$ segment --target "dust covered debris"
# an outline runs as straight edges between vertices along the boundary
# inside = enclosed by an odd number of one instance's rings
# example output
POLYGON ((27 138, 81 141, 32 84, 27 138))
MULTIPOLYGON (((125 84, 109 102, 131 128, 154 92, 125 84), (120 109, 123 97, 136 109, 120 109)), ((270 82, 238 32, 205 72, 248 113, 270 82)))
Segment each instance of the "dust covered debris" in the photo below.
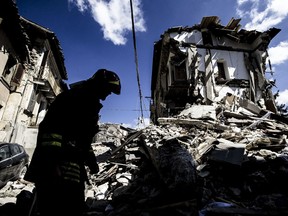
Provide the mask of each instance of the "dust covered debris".
MULTIPOLYGON (((100 126, 100 131, 92 145, 100 166, 100 172, 90 177, 90 184, 86 188, 87 215, 162 215, 281 215, 288 214, 288 188, 286 184, 288 177, 288 151, 287 140, 288 126, 285 120, 274 114, 268 113, 256 115, 245 109, 238 113, 211 107, 202 109, 196 116, 191 112, 196 108, 191 105, 187 105, 185 110, 178 115, 167 118, 158 118, 159 125, 151 125, 139 131, 113 124, 104 124, 100 126)), ((1 197, 13 197, 22 190, 12 188, 12 184, 8 184, 5 191, 1 190, 1 197)))

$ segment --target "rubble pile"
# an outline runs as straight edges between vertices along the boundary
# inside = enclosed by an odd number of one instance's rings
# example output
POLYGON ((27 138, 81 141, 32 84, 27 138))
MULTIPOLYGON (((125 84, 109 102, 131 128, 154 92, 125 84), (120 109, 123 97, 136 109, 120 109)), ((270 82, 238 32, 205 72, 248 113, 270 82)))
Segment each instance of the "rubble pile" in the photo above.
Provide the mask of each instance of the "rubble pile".
POLYGON ((105 146, 106 152, 98 155, 99 159, 106 153, 106 161, 100 162, 101 171, 97 176, 91 179, 99 192, 95 192, 97 198, 102 193, 101 199, 94 199, 90 197, 90 215, 99 215, 98 201, 107 201, 101 214, 106 215, 220 215, 288 215, 288 191, 287 183, 288 177, 288 156, 287 137, 288 129, 287 120, 269 112, 262 112, 257 115, 244 108, 240 113, 223 110, 213 106, 193 105, 184 110, 177 116, 158 119, 159 125, 151 125, 141 130, 131 132, 120 141, 121 145, 112 147, 110 142, 95 143, 95 149, 101 150, 100 146, 105 146), (104 192, 100 189, 105 188, 104 192))
MULTIPOLYGON (((187 105, 186 109, 176 116, 158 119, 159 125, 150 125, 145 128, 136 130, 113 124, 102 124, 92 146, 97 157, 100 168, 99 174, 89 176, 90 182, 86 189, 87 216, 143 215, 147 216, 162 215, 190 215, 194 216, 235 215, 239 216, 246 215, 288 215, 288 150, 287 141, 288 127, 287 120, 275 114, 262 110, 257 114, 246 107, 239 112, 229 111, 220 107, 201 105, 187 105)), ((11 186, 7 185, 5 194, 11 190, 11 186)))

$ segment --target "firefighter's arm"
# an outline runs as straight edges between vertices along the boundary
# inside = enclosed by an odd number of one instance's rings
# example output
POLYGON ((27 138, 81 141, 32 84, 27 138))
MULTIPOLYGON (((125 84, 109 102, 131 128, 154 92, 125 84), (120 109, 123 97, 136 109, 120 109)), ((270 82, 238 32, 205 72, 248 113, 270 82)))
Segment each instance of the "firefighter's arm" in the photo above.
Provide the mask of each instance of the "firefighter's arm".
POLYGON ((90 170, 90 174, 95 174, 99 172, 99 167, 97 161, 97 159, 94 153, 92 146, 90 145, 89 149, 87 153, 86 161, 86 165, 88 166, 90 170))

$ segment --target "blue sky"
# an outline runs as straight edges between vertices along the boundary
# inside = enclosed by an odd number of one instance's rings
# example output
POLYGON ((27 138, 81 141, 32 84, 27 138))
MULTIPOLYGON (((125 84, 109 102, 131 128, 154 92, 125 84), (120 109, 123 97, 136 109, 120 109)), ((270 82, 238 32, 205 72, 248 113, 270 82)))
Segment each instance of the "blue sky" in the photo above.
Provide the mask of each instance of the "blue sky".
MULTIPOLYGON (((68 74, 68 84, 88 78, 99 68, 105 68, 117 72, 121 78, 122 86, 121 96, 111 95, 103 102, 104 106, 101 111, 101 122, 121 123, 127 126, 134 127, 139 123, 138 119, 141 117, 139 91, 137 80, 134 53, 130 6, 130 0, 50 0, 46 1, 32 0, 18 0, 17 4, 20 15, 54 32, 58 38, 64 54, 66 67, 68 74)), ((153 51, 154 42, 159 40, 162 33, 172 26, 192 26, 201 22, 203 16, 219 16, 222 25, 226 25, 232 17, 241 19, 242 29, 264 31, 272 27, 281 28, 280 32, 270 43, 269 53, 274 73, 273 77, 267 77, 276 80, 275 92, 280 91, 279 103, 288 105, 288 31, 287 27, 288 15, 288 3, 284 0, 153 0, 133 0, 137 50, 143 113, 145 118, 149 118, 149 98, 151 94, 150 85, 152 69, 153 51)))

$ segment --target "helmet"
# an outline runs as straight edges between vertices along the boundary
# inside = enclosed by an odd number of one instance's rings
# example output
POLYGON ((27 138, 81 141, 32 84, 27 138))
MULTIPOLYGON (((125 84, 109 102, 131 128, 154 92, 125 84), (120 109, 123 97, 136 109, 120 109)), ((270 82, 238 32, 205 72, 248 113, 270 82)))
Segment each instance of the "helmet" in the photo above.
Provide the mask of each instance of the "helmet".
POLYGON ((115 94, 119 95, 121 91, 121 85, 119 76, 115 73, 115 72, 104 69, 99 69, 92 77, 88 79, 88 81, 97 83, 102 85, 103 86, 107 87, 109 91, 113 92, 115 94))

